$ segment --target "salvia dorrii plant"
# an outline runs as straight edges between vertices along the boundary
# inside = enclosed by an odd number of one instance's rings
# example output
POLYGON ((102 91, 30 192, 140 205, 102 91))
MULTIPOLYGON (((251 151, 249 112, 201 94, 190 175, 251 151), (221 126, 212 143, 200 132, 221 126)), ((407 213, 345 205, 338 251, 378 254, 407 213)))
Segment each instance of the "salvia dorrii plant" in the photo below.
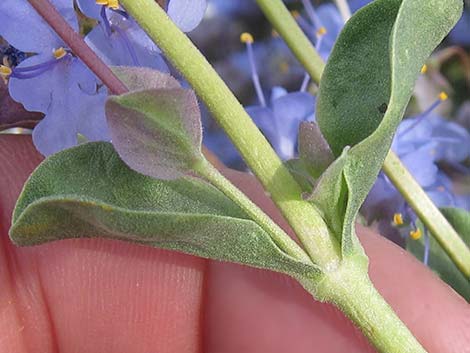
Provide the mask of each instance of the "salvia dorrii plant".
POLYGON ((0 35, 13 47, 0 68, 0 73, 8 84, 10 95, 28 110, 42 112, 44 117, 33 130, 34 145, 48 158, 31 174, 20 195, 13 215, 10 236, 16 245, 34 245, 61 239, 83 237, 103 237, 179 251, 206 258, 233 262, 287 274, 299 282, 315 299, 334 304, 346 314, 380 352, 426 352, 376 290, 368 278, 368 259, 355 233, 355 223, 362 205, 365 219, 378 219, 379 205, 386 202, 384 223, 409 234, 408 247, 445 277, 463 296, 469 296, 470 252, 467 247, 470 216, 464 209, 446 207, 441 213, 436 206, 459 206, 450 190, 448 177, 437 169, 436 163, 442 161, 461 167, 469 154, 456 148, 470 141, 468 134, 461 126, 430 115, 448 97, 443 91, 425 111, 401 122, 418 77, 426 71, 428 57, 461 18, 462 0, 375 0, 352 15, 345 1, 339 0, 316 11, 309 1, 302 1, 308 19, 299 14, 291 15, 281 0, 257 0, 258 5, 305 69, 298 92, 290 93, 278 86, 267 100, 256 65, 253 35, 244 32, 240 39, 246 44, 249 66, 259 104, 244 108, 200 52, 184 34, 194 29, 204 16, 206 1, 171 0, 159 5, 153 0, 55 0, 3 1, 0 5, 0 35), (228 180, 206 159, 198 97, 218 122, 295 232, 298 243, 228 180), (74 4, 93 24, 81 38, 74 4), (431 160, 429 150, 437 151, 431 160), (412 163, 419 157, 421 165, 412 163))

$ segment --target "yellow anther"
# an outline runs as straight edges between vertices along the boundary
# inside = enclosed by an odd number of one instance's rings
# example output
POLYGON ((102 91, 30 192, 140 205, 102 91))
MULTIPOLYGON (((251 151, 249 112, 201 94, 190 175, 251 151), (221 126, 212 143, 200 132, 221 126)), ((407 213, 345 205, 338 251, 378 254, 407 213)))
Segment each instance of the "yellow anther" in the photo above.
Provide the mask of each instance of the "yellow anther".
POLYGON ((448 96, 446 92, 441 92, 439 95, 439 99, 442 101, 446 101, 448 98, 448 96))
POLYGON ((414 240, 419 240, 421 238, 422 234, 421 230, 418 227, 418 229, 410 231, 409 236, 410 234, 410 237, 414 240))
POLYGON ((427 72, 428 68, 426 64, 424 64, 421 69, 421 74, 425 74, 427 72))
POLYGON ((53 50, 53 54, 56 59, 60 59, 64 57, 67 53, 67 52, 63 47, 59 47, 61 48, 55 49, 53 50))
POLYGON ((401 213, 395 213, 393 216, 393 224, 397 226, 403 225, 404 224, 403 217, 401 213))
POLYGON ((290 69, 290 68, 289 64, 285 61, 283 61, 279 64, 279 68, 282 74, 286 74, 289 73, 290 69))
POLYGON ((9 67, 5 65, 0 65, 0 76, 5 77, 3 78, 9 77, 12 73, 12 69, 9 67))
POLYGON ((243 43, 253 43, 254 41, 253 37, 250 33, 246 32, 245 32, 240 35, 240 41, 243 43))
POLYGON ((117 0, 108 0, 108 2, 107 6, 112 9, 116 10, 119 9, 119 1, 117 0))
POLYGON ((327 32, 326 28, 325 27, 321 27, 316 31, 316 35, 318 36, 322 36, 326 34, 327 32))
POLYGON ((298 11, 294 10, 293 11, 292 9, 291 14, 294 18, 298 18, 300 15, 300 13, 298 11))
POLYGON ((115 10, 119 9, 119 1, 117 0, 95 0, 97 5, 107 6, 108 7, 115 10))

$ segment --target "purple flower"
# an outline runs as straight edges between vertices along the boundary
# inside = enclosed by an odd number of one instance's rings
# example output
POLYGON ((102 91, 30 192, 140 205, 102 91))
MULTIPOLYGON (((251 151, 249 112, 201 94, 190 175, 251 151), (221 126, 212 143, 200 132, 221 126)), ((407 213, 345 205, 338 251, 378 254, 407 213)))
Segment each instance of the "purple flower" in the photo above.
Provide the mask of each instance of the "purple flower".
MULTIPOLYGON (((439 168, 438 162, 444 162, 451 165, 458 165, 470 156, 470 134, 461 126, 434 114, 433 111, 441 102, 447 98, 445 94, 441 94, 439 99, 428 109, 420 115, 403 120, 398 128, 392 144, 392 149, 401 159, 404 164, 434 203, 439 207, 455 207, 468 206, 469 196, 458 196, 454 194, 452 182, 448 176, 439 168)), ((379 221, 379 227, 386 236, 392 236, 397 230, 397 226, 404 230, 410 230, 404 235, 410 235, 416 238, 420 236, 417 231, 416 221, 417 217, 409 206, 384 173, 380 173, 362 208, 362 212, 370 223, 375 220, 379 221), (397 216, 402 222, 396 222, 397 216)), ((429 242, 426 229, 424 229, 425 241, 425 264, 429 255, 429 242)))
MULTIPOLYGON (((86 68, 82 62, 71 53, 57 35, 26 1, 5 0, 0 3, 0 34, 12 45, 22 51, 36 54, 21 62, 17 67, 2 67, 3 76, 9 78, 9 89, 11 97, 24 105, 27 110, 44 112, 45 116, 33 131, 33 141, 37 149, 45 156, 77 144, 77 137, 80 133, 90 140, 109 140, 103 107, 106 93, 94 75, 86 68)), ((72 27, 76 30, 78 26, 72 0, 53 0, 52 3, 72 27)))
POLYGON ((350 0, 348 1, 351 12, 355 12, 368 4, 374 0, 350 0))
POLYGON ((450 33, 450 39, 455 43, 460 45, 469 46, 470 44, 470 3, 467 2, 464 9, 463 15, 459 21, 450 33))
POLYGON ((205 11, 207 7, 207 0, 170 0, 169 2, 167 11, 169 16, 180 29, 184 32, 189 32, 196 28, 198 24, 202 21, 205 11))
POLYGON ((336 40, 344 25, 344 21, 339 11, 335 5, 331 4, 324 4, 320 6, 315 10, 310 0, 302 0, 307 14, 308 20, 299 15, 296 16, 298 23, 314 43, 317 50, 323 59, 326 60, 330 53, 336 40))
MULTIPOLYGON (((162 56, 160 50, 140 27, 119 5, 117 1, 108 1, 106 5, 97 4, 96 0, 77 0, 79 7, 86 16, 96 19, 99 23, 84 39, 96 53, 109 65, 136 66, 149 67, 164 72, 169 72, 168 66, 162 56)), ((179 27, 186 32, 193 30, 202 19, 207 5, 205 0, 171 0, 168 6, 168 14, 179 27)))
POLYGON ((215 14, 216 16, 233 17, 244 15, 249 15, 254 12, 259 11, 256 4, 251 0, 240 0, 236 1, 218 0, 211 0, 208 5, 207 11, 209 15, 215 14))
POLYGON ((250 106, 246 108, 247 112, 269 141, 282 160, 286 160, 294 157, 296 153, 298 129, 301 121, 312 121, 315 108, 315 97, 307 93, 299 92, 287 93, 287 91, 281 87, 273 87, 269 105, 250 106))
POLYGON ((283 87, 274 87, 272 91, 269 104, 266 102, 259 78, 254 58, 252 46, 253 38, 250 33, 243 33, 240 38, 246 45, 252 76, 253 83, 259 100, 259 105, 246 107, 246 110, 256 124, 264 134, 278 154, 283 159, 288 159, 294 157, 296 150, 298 128, 301 122, 309 119, 313 120, 315 105, 315 98, 310 94, 303 92, 288 93, 283 87))

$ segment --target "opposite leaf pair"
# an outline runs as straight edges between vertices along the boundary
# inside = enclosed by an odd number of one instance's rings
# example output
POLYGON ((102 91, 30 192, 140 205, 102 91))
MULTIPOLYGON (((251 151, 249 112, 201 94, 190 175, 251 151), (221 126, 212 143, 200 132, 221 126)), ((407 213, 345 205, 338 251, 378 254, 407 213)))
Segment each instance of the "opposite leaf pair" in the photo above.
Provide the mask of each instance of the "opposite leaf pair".
MULTIPOLYGON (((109 99, 106 108, 114 147, 124 161, 132 168, 144 174, 161 179, 179 179, 175 181, 150 180, 126 168, 107 144, 90 144, 62 152, 44 162, 29 180, 17 205, 10 234, 19 243, 26 245, 67 237, 86 236, 104 236, 134 241, 171 249, 176 249, 200 256, 242 263, 286 273, 298 278, 316 276, 319 269, 308 259, 289 255, 277 239, 221 193, 200 180, 181 178, 191 172, 198 174, 205 160, 201 152, 201 131, 199 111, 194 93, 180 88, 177 81, 161 73, 117 69, 117 73, 130 90, 140 90, 109 99), (181 199, 174 192, 173 184, 187 192, 196 185, 207 192, 198 193, 199 198, 181 199), (217 210, 216 214, 199 207, 209 203, 217 210), (219 204, 232 204, 231 208, 219 208, 219 204)), ((338 40, 323 74, 318 101, 317 119, 321 130, 337 158, 320 177, 311 200, 340 245, 342 258, 358 255, 363 258, 363 251, 354 232, 354 220, 381 167, 395 131, 412 93, 414 82, 424 61, 457 20, 461 9, 460 1, 377 0, 351 18, 338 40)), ((317 175, 332 161, 328 157, 319 168, 317 175)))
POLYGON ((178 82, 169 75, 141 68, 115 68, 115 72, 130 90, 137 90, 124 95, 111 97, 106 104, 107 117, 114 145, 103 142, 88 143, 55 154, 42 163, 28 180, 16 205, 10 236, 17 245, 33 245, 55 240, 80 237, 104 237, 134 242, 166 249, 177 250, 202 257, 235 262, 285 273, 297 278, 310 278, 318 274, 316 267, 307 260, 300 260, 286 254, 260 225, 253 221, 246 212, 221 192, 201 179, 188 176, 197 172, 198 164, 207 163, 201 152, 201 129, 198 103, 193 91, 181 88, 178 82))

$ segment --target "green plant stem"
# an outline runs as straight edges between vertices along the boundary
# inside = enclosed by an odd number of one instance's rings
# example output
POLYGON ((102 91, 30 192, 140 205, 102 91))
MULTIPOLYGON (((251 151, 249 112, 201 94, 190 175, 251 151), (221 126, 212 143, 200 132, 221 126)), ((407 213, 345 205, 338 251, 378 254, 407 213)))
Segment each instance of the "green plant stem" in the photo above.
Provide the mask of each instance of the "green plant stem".
POLYGON ((268 233, 279 248, 292 257, 296 259, 311 264, 311 260, 301 247, 288 235, 267 215, 258 207, 242 192, 221 174, 215 167, 210 164, 207 160, 203 159, 195 170, 200 176, 208 181, 233 201, 255 221, 259 225, 268 233))
POLYGON ((282 1, 262 0, 256 0, 258 4, 268 19, 273 25, 276 30, 283 38, 289 47, 314 81, 319 83, 322 71, 323 71, 324 63, 321 57, 313 47, 310 41, 298 25, 294 18, 291 15, 289 11, 282 1))
MULTIPOLYGON (((183 74, 237 147, 249 166, 261 182, 292 227, 313 263, 319 266, 325 274, 314 280, 298 279, 316 296, 335 303, 356 322, 363 331, 382 352, 399 352, 392 345, 405 348, 400 352, 422 353, 424 351, 414 339, 412 335, 369 284, 364 281, 357 283, 351 271, 358 268, 357 263, 368 263, 359 253, 359 260, 355 258, 352 265, 341 257, 340 244, 330 230, 315 207, 301 199, 301 189, 235 97, 204 57, 191 42, 172 22, 161 8, 155 4, 154 0, 121 0, 121 3, 158 45, 177 69, 183 74), (381 324, 382 321, 393 328, 392 332, 381 324), (342 299, 342 291, 347 292, 346 299, 342 299), (387 337, 393 334, 398 338, 387 337)), ((227 191, 227 184, 217 177, 211 176, 223 188, 227 191)), ((367 278, 367 266, 359 266, 363 277, 367 278)), ((240 198, 235 192, 232 197, 240 198)), ((272 0, 270 4, 276 3, 272 0)))
POLYGON ((339 270, 327 277, 319 286, 317 285, 315 294, 327 301, 334 304, 344 312, 357 326, 363 333, 374 345, 378 352, 385 353, 422 353, 426 351, 397 316, 393 310, 377 291, 371 282, 364 268, 356 263, 352 263, 343 267, 339 270))
POLYGON ((251 169, 261 182, 292 227, 308 254, 315 264, 325 266, 340 261, 340 248, 336 239, 330 232, 327 226, 315 207, 305 202, 301 198, 302 191, 300 187, 236 98, 205 58, 187 37, 174 24, 161 7, 152 0, 121 0, 120 2, 163 51, 175 67, 181 72, 204 102, 235 145, 251 169))
POLYGON ((466 278, 470 278, 470 250, 461 238, 431 200, 395 154, 390 152, 383 165, 383 169, 392 182, 415 211, 423 223, 433 235, 440 245, 446 252, 466 278))
MULTIPOLYGON (((411 176, 394 152, 390 151, 385 160, 383 169, 387 176, 392 180, 394 184, 422 221, 429 229, 438 242, 466 277, 470 279, 470 251, 460 237, 449 223, 435 206, 417 182, 410 183, 411 176), (404 174, 409 175, 410 178, 405 178, 404 174), (397 170, 393 170, 396 166, 397 170)), ((309 47, 294 52, 297 58, 302 64, 306 61, 310 60, 311 52, 316 50, 310 42, 305 43, 303 33, 297 34, 301 29, 288 12, 281 0, 257 0, 265 14, 272 23, 274 27, 281 35, 287 43, 297 42, 309 47), (289 23, 298 28, 289 35, 284 36, 284 31, 281 31, 285 18, 281 16, 290 16, 292 20, 289 23), (269 10, 270 6, 278 11, 269 10), (280 11, 281 7, 284 7, 285 11, 280 11)), ((307 72, 316 83, 320 83, 320 78, 325 67, 325 63, 320 58, 320 62, 315 61, 315 65, 304 65, 307 72)))

